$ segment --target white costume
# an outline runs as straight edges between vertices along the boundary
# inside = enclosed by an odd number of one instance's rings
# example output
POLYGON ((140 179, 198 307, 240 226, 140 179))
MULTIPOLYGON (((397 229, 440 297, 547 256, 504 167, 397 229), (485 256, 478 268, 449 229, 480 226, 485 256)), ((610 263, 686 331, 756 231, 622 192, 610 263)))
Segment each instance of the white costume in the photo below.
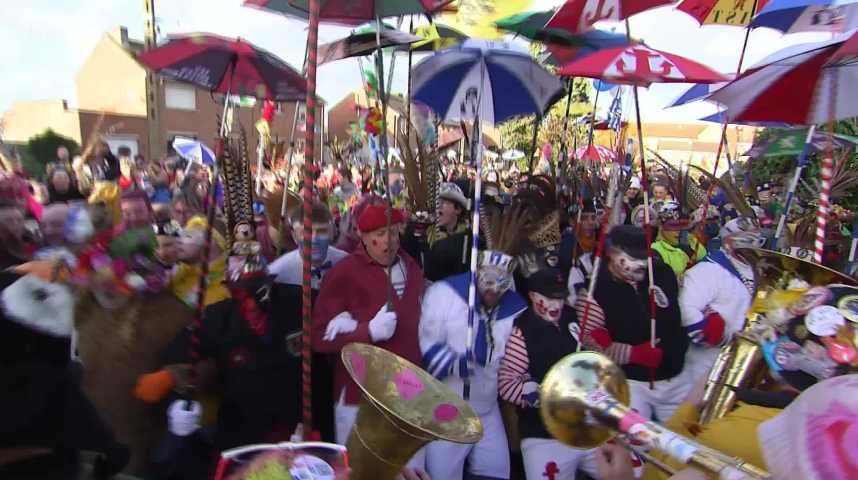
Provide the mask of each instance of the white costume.
MULTIPOLYGON (((283 255, 272 262, 268 267, 269 274, 274 275, 274 282, 279 283, 293 285, 301 285, 303 276, 303 260, 300 249, 296 249, 283 255)), ((311 288, 318 289, 325 271, 337 263, 348 255, 348 253, 334 247, 327 248, 327 256, 322 268, 316 270, 312 276, 311 281, 311 288)))
POLYGON ((577 258, 569 272, 568 283, 569 294, 566 301, 567 305, 574 307, 580 290, 582 289, 586 290, 588 286, 588 282, 593 270, 593 255, 590 253, 584 253, 577 258))
MULTIPOLYGON (((722 345, 729 341, 735 334, 742 330, 745 324, 745 315, 752 303, 751 288, 733 273, 719 263, 710 260, 711 255, 685 272, 684 280, 679 296, 683 326, 687 328, 692 327, 702 321, 708 312, 717 312, 724 319, 725 325, 722 345)), ((689 347, 686 357, 684 372, 687 381, 694 383, 710 371, 720 350, 717 346, 713 347, 692 343, 689 347)), ((752 267, 739 261, 728 254, 723 254, 722 259, 726 257, 738 273, 747 280, 753 281, 754 275, 752 267)))
POLYGON ((432 478, 445 479, 462 479, 466 460, 471 474, 494 478, 509 478, 510 471, 508 443, 498 403, 498 371, 515 318, 527 308, 524 302, 514 291, 506 291, 491 319, 487 319, 485 312, 475 312, 472 350, 477 363, 471 363, 471 373, 466 361, 466 342, 468 326, 468 290, 470 275, 466 272, 435 283, 427 291, 423 300, 419 332, 419 341, 423 359, 424 368, 458 394, 463 395, 463 375, 469 379, 470 391, 468 402, 480 418, 484 431, 482 439, 475 445, 465 445, 442 441, 431 442, 427 447, 427 468, 432 478))

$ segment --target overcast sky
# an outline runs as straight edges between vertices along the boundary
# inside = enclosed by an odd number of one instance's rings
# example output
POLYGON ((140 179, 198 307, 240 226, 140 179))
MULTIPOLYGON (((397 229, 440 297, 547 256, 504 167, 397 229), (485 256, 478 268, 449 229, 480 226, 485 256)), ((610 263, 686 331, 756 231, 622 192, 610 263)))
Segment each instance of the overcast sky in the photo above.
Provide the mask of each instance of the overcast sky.
MULTIPOLYGON (((119 25, 127 26, 132 38, 142 39, 143 21, 143 0, 28 0, 28 2, 0 1, 0 17, 4 26, 0 29, 0 64, 3 72, 0 90, 0 112, 5 111, 13 101, 63 98, 75 105, 75 74, 103 33, 119 25)), ((240 36, 280 56, 299 69, 303 60, 306 32, 305 23, 241 6, 243 0, 156 0, 156 15, 161 35, 199 31, 212 32, 227 36, 240 36)), ((632 33, 653 47, 692 58, 725 73, 734 73, 744 35, 742 28, 713 26, 701 28, 690 17, 667 6, 637 15, 631 21, 632 33)), ((662 109, 683 91, 683 85, 656 85, 641 94, 643 121, 691 121, 715 111, 709 105, 700 104, 666 110, 662 109)), ((319 93, 328 103, 335 103, 361 84, 356 60, 343 60, 320 67, 318 83, 319 93)), ((750 65, 772 52, 788 44, 819 40, 821 34, 804 34, 782 37, 778 32, 762 29, 751 33, 746 65, 750 65)), ((394 91, 404 91, 406 56, 399 56, 395 70, 394 91)), ((347 28, 321 27, 320 42, 331 41, 348 34, 347 28)), ((563 2, 559 0, 533 0, 533 9, 550 7, 563 2)), ((620 24, 605 26, 623 29, 620 24)))

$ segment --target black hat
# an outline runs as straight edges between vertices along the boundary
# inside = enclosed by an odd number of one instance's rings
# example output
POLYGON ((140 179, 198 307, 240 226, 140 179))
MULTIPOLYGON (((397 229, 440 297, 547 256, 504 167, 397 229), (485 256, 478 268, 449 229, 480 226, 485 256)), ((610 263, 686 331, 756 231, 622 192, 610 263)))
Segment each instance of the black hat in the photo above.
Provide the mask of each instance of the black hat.
POLYGON ((528 278, 527 283, 530 291, 538 293, 549 298, 558 299, 564 299, 568 297, 569 293, 567 282, 565 277, 561 270, 554 268, 543 268, 535 272, 528 278))
POLYGON ((646 259, 647 255, 645 234, 642 228, 632 225, 617 225, 611 229, 607 239, 610 246, 618 248, 622 250, 631 256, 640 259, 646 259))

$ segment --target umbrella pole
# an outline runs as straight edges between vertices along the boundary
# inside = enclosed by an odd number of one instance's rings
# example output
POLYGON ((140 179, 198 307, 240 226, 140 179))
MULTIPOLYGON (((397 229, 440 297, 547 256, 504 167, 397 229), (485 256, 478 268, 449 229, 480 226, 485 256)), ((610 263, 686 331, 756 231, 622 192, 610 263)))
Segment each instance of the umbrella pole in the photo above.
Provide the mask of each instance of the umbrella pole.
POLYGON ((571 77, 568 82, 568 88, 562 134, 561 135, 561 151, 558 160, 558 168, 557 166, 558 176, 562 178, 564 166, 568 163, 567 154, 568 156, 568 145, 566 137, 567 136, 569 121, 569 116, 571 108, 571 101, 574 81, 574 77, 571 77))
POLYGON ((829 73, 829 81, 831 85, 831 95, 829 95, 828 111, 830 119, 828 133, 828 142, 826 154, 823 158, 821 168, 821 179, 819 203, 815 241, 814 261, 820 265, 823 265, 824 244, 830 209, 830 194, 833 172, 833 164, 834 136, 836 99, 835 95, 838 87, 838 80, 837 75, 829 73))
MULTIPOLYGON (((472 234, 470 268, 470 279, 468 295, 468 319, 466 341, 466 363, 470 361, 473 356, 474 326, 478 305, 476 287, 477 266, 479 253, 478 244, 480 225, 480 215, 482 180, 482 135, 480 130, 482 99, 485 77, 485 64, 484 59, 481 64, 481 75, 480 88, 477 103, 474 107, 475 118, 473 135, 476 139, 476 150, 474 154, 474 161, 476 172, 472 218, 472 234)), ((470 394, 470 377, 466 375, 463 379, 463 398, 468 402, 470 394)))
MULTIPOLYGON (((411 149, 410 135, 411 133, 411 109, 412 87, 412 71, 411 73, 413 62, 413 50, 409 45, 408 58, 407 87, 405 111, 406 123, 406 137, 405 142, 409 149, 411 149)), ((412 14, 410 21, 409 32, 414 35, 414 19, 412 14)))
POLYGON ((597 88, 596 94, 594 99, 592 116, 589 129, 588 136, 587 151, 589 155, 589 150, 593 143, 595 126, 596 119, 597 113, 598 101, 600 93, 600 90, 597 88))
POLYGON ((808 131, 805 143, 799 157, 795 171, 787 193, 785 203, 779 218, 778 224, 771 243, 769 247, 776 250, 784 230, 795 195, 800 178, 808 162, 809 151, 814 133, 815 135, 816 125, 811 125, 808 131))
POLYGON ((528 169, 528 173, 531 177, 533 173, 534 163, 534 157, 536 154, 538 131, 542 119, 541 115, 535 115, 533 129, 532 139, 530 151, 530 155, 528 169))
MULTIPOLYGON (((636 84, 632 86, 635 109, 639 152, 641 164, 641 181, 644 199, 644 230, 647 254, 648 286, 648 292, 650 312, 650 344, 652 348, 656 348, 656 307, 654 295, 654 282, 652 240, 651 221, 649 207, 649 188, 648 177, 643 140, 642 126, 640 110, 638 86, 636 84)), ((650 389, 654 389, 654 379, 655 373, 654 369, 650 369, 650 389)), ((625 22, 628 39, 631 40, 630 25, 629 18, 625 18, 625 22)))
POLYGON ((303 205, 303 239, 302 258, 303 262, 302 283, 302 420, 304 432, 313 435, 312 406, 312 352, 311 348, 312 314, 311 276, 312 272, 312 214, 313 190, 312 167, 315 155, 316 84, 319 19, 320 13, 320 0, 309 0, 309 18, 308 27, 306 76, 307 82, 305 144, 303 205))
MULTIPOLYGON (((379 87, 378 98, 381 103, 382 119, 382 130, 379 136, 379 146, 381 153, 379 164, 385 191, 385 195, 389 204, 385 211, 389 245, 392 244, 393 233, 391 227, 394 202, 390 185, 390 178, 388 166, 387 121, 386 117, 387 109, 387 97, 385 89, 383 57, 380 32, 383 25, 380 17, 376 17, 376 38, 377 42, 376 59, 376 64, 379 87)), ((386 269, 388 281, 386 285, 388 309, 393 310, 393 298, 396 294, 392 281, 393 261, 386 269)), ((394 54, 391 67, 392 72, 395 59, 394 54)))

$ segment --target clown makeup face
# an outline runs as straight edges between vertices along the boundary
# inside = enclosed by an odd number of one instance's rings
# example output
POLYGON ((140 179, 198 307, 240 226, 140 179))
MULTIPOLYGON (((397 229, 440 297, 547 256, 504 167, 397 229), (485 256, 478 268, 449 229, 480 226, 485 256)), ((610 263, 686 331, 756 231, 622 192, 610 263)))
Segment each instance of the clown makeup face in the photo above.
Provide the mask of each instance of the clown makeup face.
MULTIPOLYGON (((312 227, 311 254, 311 263, 317 267, 323 264, 327 257, 332 231, 331 225, 327 223, 313 223, 312 227)), ((298 222, 292 223, 293 237, 299 249, 303 249, 303 225, 298 222)))
POLYGON ((564 299, 557 299, 549 298, 537 292, 530 292, 529 297, 532 303, 535 312, 539 318, 552 323, 558 322, 561 316, 564 303, 564 299))
POLYGON ((504 268, 496 266, 484 266, 479 269, 477 276, 477 288, 480 295, 481 303, 488 308, 492 308, 498 305, 502 297, 512 286, 512 278, 508 270, 504 268))
POLYGON ((386 267, 392 265, 397 257, 399 246, 399 237, 400 227, 396 224, 389 227, 383 227, 370 232, 360 233, 360 237, 370 258, 381 265, 386 267))
POLYGON ((646 259, 639 259, 631 256, 619 248, 611 247, 609 250, 609 256, 608 269, 615 279, 629 283, 637 283, 643 280, 646 273, 647 263, 646 259))
POLYGON ((151 213, 148 206, 144 200, 136 198, 132 199, 121 200, 121 211, 123 219, 128 227, 133 229, 146 227, 150 225, 152 221, 151 213))

